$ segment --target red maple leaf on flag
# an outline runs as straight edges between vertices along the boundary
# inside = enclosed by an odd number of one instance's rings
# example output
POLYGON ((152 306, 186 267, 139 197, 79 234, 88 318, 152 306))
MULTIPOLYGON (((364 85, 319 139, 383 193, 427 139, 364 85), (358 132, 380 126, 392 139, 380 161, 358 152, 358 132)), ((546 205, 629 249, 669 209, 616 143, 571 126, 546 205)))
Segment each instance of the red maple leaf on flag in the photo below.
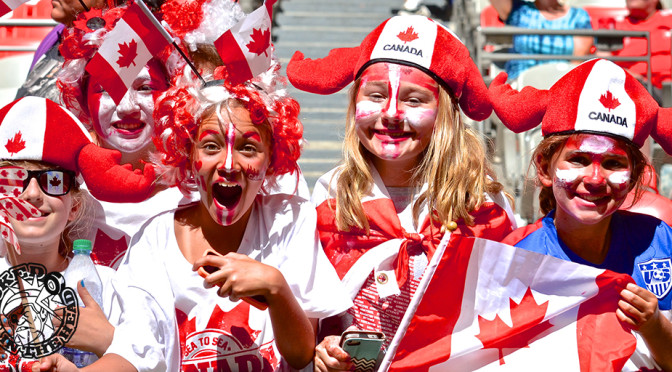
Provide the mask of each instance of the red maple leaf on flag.
POLYGON ((397 37, 405 43, 408 42, 415 40, 419 38, 417 33, 414 30, 412 26, 409 26, 407 30, 398 34, 397 37))
POLYGON ((618 99, 614 97, 610 91, 607 91, 605 94, 601 95, 599 100, 602 105, 610 111, 614 109, 620 105, 620 103, 618 99))
POLYGON ((61 183, 61 182, 55 175, 49 182, 51 186, 56 187, 60 185, 61 183))
POLYGON ((22 135, 20 131, 15 134, 13 138, 8 140, 6 145, 5 146, 10 155, 17 153, 22 150, 25 149, 25 142, 22 138, 22 135))
POLYGON ((7 171, 3 169, 4 170, 0 171, 0 175, 2 175, 2 177, 6 177, 8 176, 8 172, 7 171))
POLYGON ((117 61, 118 67, 130 67, 131 64, 135 65, 134 61, 137 56, 137 44, 135 40, 131 40, 130 42, 126 43, 126 42, 118 44, 119 48, 118 52, 120 56, 117 61))
POLYGON ((537 304, 529 287, 518 305, 510 298, 510 310, 512 322, 512 328, 503 322, 498 314, 493 320, 488 320, 479 315, 478 318, 480 333, 476 336, 483 344, 484 349, 491 348, 499 349, 499 355, 500 365, 504 364, 504 348, 513 349, 518 349, 528 347, 529 341, 552 326, 549 322, 541 323, 546 313, 548 305, 548 301, 542 304, 537 304))
POLYGON ((261 28, 257 29, 255 27, 251 35, 252 41, 245 45, 251 53, 255 53, 257 56, 263 54, 268 57, 267 50, 270 45, 270 28, 262 32, 261 28))

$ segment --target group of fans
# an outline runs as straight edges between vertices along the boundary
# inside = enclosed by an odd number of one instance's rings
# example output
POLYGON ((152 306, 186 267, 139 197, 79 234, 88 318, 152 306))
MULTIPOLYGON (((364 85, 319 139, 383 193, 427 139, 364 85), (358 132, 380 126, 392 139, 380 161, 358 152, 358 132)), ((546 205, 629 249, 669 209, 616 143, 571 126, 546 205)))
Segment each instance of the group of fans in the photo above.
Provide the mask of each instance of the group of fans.
MULTIPOLYGON (((445 26, 421 15, 393 16, 371 31, 358 47, 333 49, 326 58, 310 60, 297 51, 287 66, 287 78, 296 88, 318 94, 332 94, 350 85, 342 163, 319 179, 310 197, 298 165, 303 136, 299 103, 289 96, 275 56, 264 71, 240 83, 235 75, 240 68, 223 54, 216 40, 246 17, 237 3, 229 0, 169 0, 151 10, 176 42, 154 55, 138 73, 118 103, 103 87, 109 75, 97 75, 87 66, 132 5, 69 0, 52 1, 62 27, 33 66, 33 92, 56 92, 48 98, 23 97, 0 109, 1 179, 6 193, 35 207, 29 216, 5 212, 15 239, 8 239, 3 269, 29 262, 43 264, 48 271, 68 272, 72 238, 90 238, 103 282, 103 304, 94 303, 81 283, 77 288, 86 306, 80 311, 77 329, 66 346, 93 352, 100 357, 86 371, 331 370, 351 370, 358 361, 341 347, 340 333, 349 330, 384 332, 383 350, 389 346, 443 237, 478 237, 506 243, 564 260, 630 275, 635 280, 620 287, 612 308, 623 327, 635 333, 638 345, 631 358, 614 363, 617 368, 672 370, 671 278, 672 229, 657 218, 618 210, 632 190, 640 192, 646 161, 639 149, 650 135, 672 154, 672 112, 659 106, 638 80, 620 67, 603 59, 588 60, 571 71, 549 90, 513 90, 502 73, 487 88, 465 45, 445 26), (464 122, 462 114, 478 122, 494 111, 509 129, 519 132, 541 124, 545 138, 533 155, 544 219, 518 230, 507 192, 494 177, 481 137, 464 122)), ((4 351, 0 368, 7 370, 74 371, 79 369, 58 353, 35 362, 4 351)), ((119 43, 117 64, 130 66, 141 51, 119 43)), ((257 39, 246 46, 250 52, 264 43, 257 39)), ((270 43, 255 54, 273 53, 270 43)))

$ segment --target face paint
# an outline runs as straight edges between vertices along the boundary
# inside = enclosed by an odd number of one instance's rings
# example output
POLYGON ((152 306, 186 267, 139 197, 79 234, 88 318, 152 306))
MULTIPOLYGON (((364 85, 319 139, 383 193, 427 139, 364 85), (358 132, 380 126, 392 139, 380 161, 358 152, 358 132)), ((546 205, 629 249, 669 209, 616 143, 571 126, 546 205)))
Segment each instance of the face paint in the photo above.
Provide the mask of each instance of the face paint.
POLYGON ((614 147, 613 142, 609 141, 607 136, 587 136, 581 143, 579 149, 583 152, 595 154, 602 154, 608 151, 612 151, 614 147))
POLYGON ((369 101, 362 101, 358 102, 356 106, 355 119, 359 121, 368 119, 377 116, 379 116, 382 110, 379 104, 374 103, 369 101))
POLYGON ((556 218, 574 220, 584 224, 594 224, 608 219, 624 201, 630 188, 630 163, 624 143, 611 137, 586 134, 578 134, 570 137, 553 161, 554 170, 553 191, 556 201, 556 218))
POLYGON ((232 171, 233 165, 233 148, 235 140, 235 129, 234 124, 230 122, 227 129, 227 140, 226 144, 227 148, 227 157, 225 166, 225 170, 232 171))
POLYGON ((220 114, 214 114, 203 120, 199 128, 192 158, 194 173, 201 197, 201 202, 213 220, 224 227, 234 224, 250 212, 254 201, 263 184, 270 161, 270 140, 260 132, 264 127, 252 124, 248 111, 241 106, 231 106, 229 114, 226 107, 219 107, 220 114))
POLYGON ((615 186, 615 187, 622 188, 629 186, 629 184, 631 173, 630 171, 622 171, 620 172, 615 172, 608 176, 608 182, 615 186))
POLYGON ((376 162, 376 168, 392 166, 392 162, 398 163, 404 160, 404 169, 400 171, 409 171, 414 167, 431 140, 438 110, 439 85, 429 76, 417 68, 390 63, 382 62, 371 65, 362 73, 356 101, 355 120, 355 129, 361 143, 368 151, 383 162, 376 162))
POLYGON ((166 78, 159 63, 153 59, 144 67, 133 81, 131 86, 117 106, 110 96, 101 88, 99 76, 90 76, 87 86, 87 108, 92 120, 92 126, 104 147, 118 150, 125 154, 135 153, 148 150, 152 145, 152 137, 154 129, 153 114, 155 97, 167 89, 166 78))

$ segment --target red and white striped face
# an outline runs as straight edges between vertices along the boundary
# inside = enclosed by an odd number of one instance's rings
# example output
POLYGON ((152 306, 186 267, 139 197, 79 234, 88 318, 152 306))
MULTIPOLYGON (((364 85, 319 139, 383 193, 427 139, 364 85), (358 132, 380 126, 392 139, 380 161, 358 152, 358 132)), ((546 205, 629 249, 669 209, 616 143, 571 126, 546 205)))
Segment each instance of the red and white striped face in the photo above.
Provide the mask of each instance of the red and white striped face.
POLYGON ((167 82, 165 74, 157 61, 153 58, 141 71, 133 82, 131 86, 117 106, 108 93, 104 91, 97 77, 92 75, 87 86, 87 103, 89 112, 92 119, 92 125, 97 135, 102 141, 103 147, 116 149, 125 154, 130 154, 146 150, 152 145, 152 137, 154 130, 153 111, 155 98, 161 93, 167 89, 167 82))
MULTIPOLYGON (((74 218, 75 212, 71 192, 61 196, 50 196, 44 192, 37 178, 31 178, 28 184, 18 196, 19 199, 27 201, 39 211, 33 216, 25 214, 21 216, 9 215, 9 219, 19 242, 23 249, 40 249, 36 247, 47 247, 54 243, 57 247, 63 232, 69 221, 74 218)), ((42 169, 35 165, 27 165, 24 170, 37 170, 42 169)), ((7 171, 21 171, 17 167, 10 167, 7 171)))
POLYGON ((623 203, 630 189, 631 164, 624 142, 607 136, 580 134, 570 137, 560 153, 556 155, 550 165, 549 170, 553 180, 541 181, 546 185, 551 183, 557 206, 556 219, 568 218, 582 224, 595 224, 612 215, 623 203))
POLYGON ((355 125, 358 136, 364 147, 376 157, 376 167, 396 162, 404 162, 415 167, 418 158, 430 142, 438 110, 439 86, 429 75, 416 68, 402 65, 384 62, 371 65, 362 74, 361 83, 356 101, 355 125))
POLYGON ((254 201, 262 186, 270 163, 271 155, 270 139, 261 126, 252 124, 248 110, 240 106, 231 107, 230 120, 224 107, 220 116, 213 114, 201 123, 195 142, 191 161, 192 169, 201 197, 201 201, 214 221, 223 226, 229 226, 241 220, 244 216, 248 216, 254 201))

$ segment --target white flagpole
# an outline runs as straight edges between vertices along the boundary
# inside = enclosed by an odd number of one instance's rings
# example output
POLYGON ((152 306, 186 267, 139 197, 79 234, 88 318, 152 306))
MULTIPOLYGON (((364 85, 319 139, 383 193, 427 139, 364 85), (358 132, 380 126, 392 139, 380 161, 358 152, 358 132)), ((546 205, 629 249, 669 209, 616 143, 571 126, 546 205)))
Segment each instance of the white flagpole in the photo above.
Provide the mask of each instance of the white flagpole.
POLYGON ((451 236, 451 231, 446 231, 430 262, 426 268, 422 278, 398 328, 398 329, 387 350, 384 358, 379 368, 379 371, 387 371, 391 365, 392 359, 395 355, 399 344, 401 340, 405 335, 407 329, 414 315, 435 272, 441 259, 444 254, 451 236))

